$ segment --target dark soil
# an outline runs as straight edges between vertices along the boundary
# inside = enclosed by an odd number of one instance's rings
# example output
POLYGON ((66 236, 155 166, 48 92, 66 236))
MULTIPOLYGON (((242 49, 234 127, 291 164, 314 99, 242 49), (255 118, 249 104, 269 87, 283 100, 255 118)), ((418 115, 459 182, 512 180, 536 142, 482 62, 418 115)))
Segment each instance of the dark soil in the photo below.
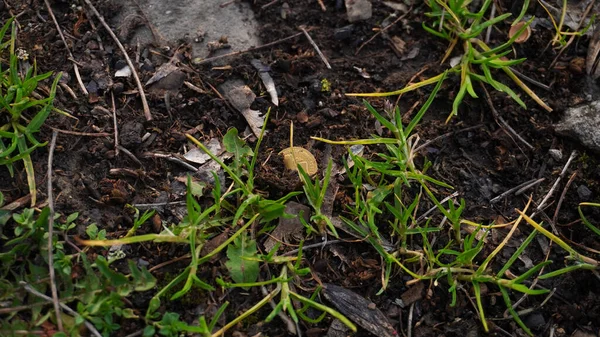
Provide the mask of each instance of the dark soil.
MULTIPOLYGON (((265 43, 296 34, 300 24, 312 29, 309 33, 330 61, 332 69, 326 68, 304 36, 225 60, 230 69, 212 69, 210 65, 192 66, 186 53, 185 79, 205 91, 204 95, 183 86, 146 92, 154 120, 146 122, 134 81, 112 76, 124 57, 96 18, 92 29, 87 11, 82 12, 69 1, 53 0, 52 7, 70 46, 91 96, 84 97, 79 89, 69 57, 42 1, 10 1, 2 12, 2 20, 19 13, 18 45, 35 58, 41 71, 63 71, 78 99, 59 88, 56 105, 77 117, 77 121, 57 114, 49 118, 38 139, 49 140, 53 129, 90 133, 107 132, 109 137, 85 136, 60 132, 54 159, 54 191, 56 211, 65 214, 80 212, 78 235, 85 238, 85 225, 95 222, 115 238, 123 235, 132 224, 132 215, 124 205, 184 200, 185 186, 175 179, 188 173, 185 167, 164 159, 144 156, 145 152, 183 154, 186 131, 205 141, 224 135, 231 126, 243 131, 248 126, 243 117, 211 89, 230 79, 242 79, 258 96, 252 108, 262 111, 272 108, 258 162, 256 185, 273 199, 302 188, 295 173, 286 172, 278 152, 289 145, 290 122, 294 122, 294 145, 310 149, 322 167, 329 153, 338 164, 347 149, 311 141, 311 135, 336 140, 366 138, 381 131, 359 98, 345 97, 344 93, 390 91, 404 87, 408 82, 432 77, 446 69, 439 64, 448 44, 421 29, 425 9, 423 5, 387 31, 388 35, 402 37, 407 49, 399 54, 379 35, 357 53, 357 49, 375 33, 380 24, 393 10, 374 0, 372 19, 352 25, 344 35, 337 30, 348 25, 342 1, 325 1, 327 12, 323 12, 316 1, 301 0, 288 2, 292 13, 282 20, 280 3, 261 8, 271 0, 256 0, 252 5, 262 25, 261 37, 265 43), (250 59, 259 59, 269 66, 280 96, 280 105, 274 108, 250 59), (141 161, 141 165, 122 151, 116 156, 113 139, 111 90, 114 96, 121 145, 141 161), (323 78, 331 84, 331 91, 320 90, 323 78), (356 68, 364 68, 371 78, 363 78, 356 68), (125 174, 115 174, 115 169, 126 169, 125 174), (418 54, 407 57, 417 47, 418 54)), ((495 119, 480 87, 475 87, 481 99, 466 98, 455 118, 444 124, 459 86, 456 78, 447 81, 417 130, 422 143, 448 133, 421 151, 433 164, 428 174, 453 186, 466 201, 465 219, 488 224, 499 219, 515 219, 530 197, 539 201, 552 187, 572 150, 579 153, 560 184, 542 218, 545 223, 555 218, 559 233, 579 250, 597 259, 600 241, 578 221, 577 205, 584 201, 597 201, 600 194, 600 168, 597 154, 555 134, 552 128, 566 108, 582 102, 595 86, 576 64, 587 52, 588 38, 581 38, 563 54, 554 68, 548 68, 557 52, 546 46, 554 33, 540 27, 526 44, 514 46, 517 55, 528 59, 516 68, 527 76, 552 87, 550 91, 531 86, 555 111, 548 113, 523 93, 527 111, 503 94, 489 89, 495 109, 517 133, 533 146, 532 151, 509 134, 495 119), (515 186, 535 178, 546 178, 543 182, 520 196, 511 195, 492 205, 490 199, 515 186), (576 174, 555 217, 553 212, 571 174, 576 174), (582 200, 576 190, 583 185, 593 192, 590 199, 582 200), (561 149, 564 158, 557 162, 547 152, 551 149, 561 149)), ((396 272, 387 291, 377 297, 381 283, 380 256, 367 244, 341 244, 306 252, 305 259, 322 282, 343 286, 374 302, 388 316, 398 333, 406 334, 409 309, 393 304, 407 289, 404 282, 410 279, 396 272)), ((540 308, 544 296, 528 297, 518 309, 533 308, 535 313, 523 318, 538 336, 569 336, 579 328, 597 333, 600 329, 600 290, 598 278, 586 270, 539 283, 557 292, 540 308)), ((413 336, 476 336, 484 334, 468 289, 460 292, 457 307, 451 307, 446 283, 426 284, 412 315, 413 336)), ((166 302, 167 310, 178 312, 189 322, 197 318, 198 307, 208 310, 208 302, 231 301, 227 321, 263 298, 257 288, 248 295, 236 289, 224 293, 204 294, 199 291, 178 301, 166 302)), ((491 287, 483 297, 493 335, 524 335, 512 319, 503 317, 505 308, 501 294, 491 287)), ((162 244, 129 246, 128 259, 145 260, 151 267, 186 254, 186 248, 162 244)), ((134 44, 126 46, 132 58, 140 54, 152 61, 138 69, 143 83, 180 48, 173 46, 168 52, 155 45, 139 51, 134 44)), ((0 168, 0 188, 9 203, 27 194, 25 173, 20 166, 13 180, 4 168, 0 168)), ((425 87, 400 97, 397 101, 408 122, 433 89, 425 87)), ((287 335, 280 323, 261 325, 260 319, 269 313, 263 311, 255 321, 236 328, 244 334, 287 335)), ((45 201, 47 147, 34 153, 39 202, 45 201)), ((188 264, 183 260, 153 272, 162 286, 188 264)), ((184 207, 156 207, 161 221, 178 222, 185 213, 184 207)), ((204 280, 227 274, 223 257, 200 270, 204 280)), ((318 325, 300 325, 308 336, 323 336, 331 322, 327 319, 318 325)), ((347 182, 342 182, 334 204, 334 214, 344 213, 347 182)), ((142 329, 141 321, 124 321, 118 336, 124 336, 142 329)), ((96 1, 95 5, 108 18, 119 8, 116 2, 96 1)), ((556 269, 564 265, 562 249, 553 248, 550 257, 556 269)), ((542 261, 545 256, 539 243, 535 240, 530 253, 532 261, 542 261)), ((491 45, 504 40, 508 25, 498 25, 499 31, 493 31, 491 45)), ((138 298, 132 305, 143 312, 151 295, 138 298)), ((548 15, 532 2, 529 13, 542 17, 548 15)), ((368 99, 379 110, 383 109, 384 99, 368 99)), ((511 1, 498 1, 504 11, 512 9, 511 1)), ((530 229, 523 224, 518 238, 525 238, 530 229)), ((367 148, 365 156, 372 156, 378 148, 367 148)), ((498 260, 510 258, 511 250, 498 260)))

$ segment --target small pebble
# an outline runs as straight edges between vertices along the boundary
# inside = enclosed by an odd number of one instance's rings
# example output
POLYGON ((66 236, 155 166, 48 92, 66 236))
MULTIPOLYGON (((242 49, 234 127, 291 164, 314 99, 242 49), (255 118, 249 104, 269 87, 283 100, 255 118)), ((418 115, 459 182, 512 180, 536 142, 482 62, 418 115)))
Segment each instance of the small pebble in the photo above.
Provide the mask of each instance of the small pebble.
POLYGON ((558 162, 559 162, 562 160, 563 156, 562 151, 558 149, 550 149, 548 152, 553 159, 558 162))
POLYGON ((335 29, 334 32, 334 38, 337 40, 343 40, 350 39, 354 34, 354 32, 355 26, 352 24, 335 29))
POLYGON ((113 91, 114 94, 117 95, 121 94, 124 90, 124 84, 120 82, 115 82, 112 87, 113 91))
POLYGON ((99 46, 97 42, 93 40, 91 40, 86 44, 86 48, 90 49, 91 50, 95 50, 99 49, 99 46))
POLYGON ((542 314, 540 313, 533 313, 529 315, 528 315, 525 320, 524 322, 526 326, 533 330, 538 330, 542 328, 543 328, 546 323, 544 318, 542 314))
POLYGON ((590 199, 592 195, 592 191, 586 186, 584 185, 580 185, 577 189, 577 191, 578 195, 581 200, 588 200, 590 199))

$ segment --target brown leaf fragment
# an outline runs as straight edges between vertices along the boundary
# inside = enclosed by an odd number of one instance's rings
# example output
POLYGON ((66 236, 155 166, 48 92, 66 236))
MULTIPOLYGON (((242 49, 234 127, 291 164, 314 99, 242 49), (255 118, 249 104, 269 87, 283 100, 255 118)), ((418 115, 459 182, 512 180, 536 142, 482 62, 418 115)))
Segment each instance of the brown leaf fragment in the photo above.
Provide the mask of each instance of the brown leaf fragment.
MULTIPOLYGON (((217 235, 211 239, 202 247, 200 255, 203 256, 207 255, 210 253, 222 244, 228 239, 229 235, 228 236, 228 231, 224 231, 223 233, 217 235)), ((215 262, 220 258, 219 255, 221 254, 215 254, 210 260, 210 262, 215 262)))
POLYGON ((399 37, 397 36, 391 36, 390 41, 394 50, 398 55, 403 55, 406 51, 406 42, 399 37))
POLYGON ((162 64, 151 78, 147 81, 145 85, 148 86, 156 82, 157 82, 166 77, 175 71, 179 71, 179 67, 171 62, 167 62, 167 63, 162 64))
POLYGON ((296 241, 302 239, 304 227, 299 219, 300 213, 306 222, 308 222, 310 215, 310 208, 305 205, 291 201, 286 204, 285 213, 294 216, 291 218, 280 217, 278 226, 273 231, 268 239, 264 243, 265 251, 270 251, 278 241, 289 242, 292 240, 296 241))
POLYGON ((383 337, 398 337, 397 333, 385 315, 377 308, 369 309, 371 302, 354 292, 339 286, 331 284, 324 284, 324 288, 323 293, 326 299, 335 306, 335 308, 352 321, 356 323, 369 332, 376 336, 383 337))
POLYGON ((418 300, 422 299, 423 295, 423 291, 424 287, 423 283, 420 282, 415 284, 415 285, 411 287, 401 295, 402 303, 405 307, 410 305, 418 300))

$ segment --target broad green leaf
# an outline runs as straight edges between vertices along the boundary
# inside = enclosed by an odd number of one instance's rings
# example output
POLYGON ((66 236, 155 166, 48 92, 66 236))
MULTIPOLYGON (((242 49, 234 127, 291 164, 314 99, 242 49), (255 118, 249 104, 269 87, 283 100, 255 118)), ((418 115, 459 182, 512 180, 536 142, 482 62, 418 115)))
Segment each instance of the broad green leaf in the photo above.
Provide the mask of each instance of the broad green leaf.
POLYGON ((225 147, 226 151, 234 154, 235 158, 239 160, 244 157, 253 155, 253 151, 246 144, 242 139, 238 137, 238 130, 235 128, 231 128, 223 138, 223 143, 225 147))
POLYGON ((107 260, 102 256, 98 256, 96 260, 96 265, 99 271, 107 278, 108 278, 113 286, 118 286, 123 285, 127 283, 127 278, 123 275, 110 269, 107 260))
POLYGON ((135 263, 130 259, 128 262, 131 273, 133 280, 134 289, 137 291, 146 291, 152 289, 156 284, 156 278, 144 267, 138 269, 135 263))
POLYGON ((258 261, 253 261, 247 260, 244 258, 256 257, 257 251, 256 242, 248 237, 247 233, 243 233, 234 240, 233 243, 228 246, 227 253, 228 261, 225 263, 233 280, 238 283, 251 283, 257 280, 259 273, 259 265, 258 261))

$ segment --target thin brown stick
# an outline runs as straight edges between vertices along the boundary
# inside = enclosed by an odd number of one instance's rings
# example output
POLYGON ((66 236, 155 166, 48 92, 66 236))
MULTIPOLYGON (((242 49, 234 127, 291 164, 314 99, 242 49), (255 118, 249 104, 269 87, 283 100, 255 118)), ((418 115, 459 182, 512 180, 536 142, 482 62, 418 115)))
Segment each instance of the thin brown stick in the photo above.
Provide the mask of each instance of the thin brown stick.
POLYGON ((52 186, 52 168, 54 152, 56 146, 57 132, 53 131, 49 150, 47 170, 47 187, 48 207, 50 211, 48 219, 48 243, 47 243, 50 284, 52 296, 52 300, 56 317, 57 324, 59 331, 64 332, 61 315, 61 310, 56 283, 53 256, 53 238, 54 214, 55 216, 52 186))
MULTIPOLYGON (((75 59, 74 58, 71 52, 65 39, 62 31, 55 17, 50 5, 49 0, 44 0, 46 6, 50 16, 51 17, 62 40, 68 53, 71 60, 75 59)), ((79 85, 81 90, 87 97, 89 94, 82 81, 81 78, 78 67, 76 62, 73 62, 73 68, 79 85)))
POLYGON ((414 307, 415 303, 412 303, 409 309, 409 313, 407 325, 407 337, 412 337, 412 326, 414 307))
POLYGON ((74 100, 77 100, 78 98, 74 91, 65 83, 64 82, 60 82, 59 84, 61 88, 67 92, 74 100))
POLYGON ((28 194, 12 202, 11 203, 0 208, 0 210, 14 211, 23 207, 28 203, 29 203, 31 199, 31 196, 32 195, 28 194))
POLYGON ((531 183, 524 186, 515 192, 514 195, 517 196, 522 194, 531 188, 538 185, 545 180, 545 178, 541 178, 531 183))
MULTIPOLYGON (((21 281, 19 283, 27 292, 48 302, 52 302, 52 298, 49 297, 33 288, 27 282, 21 281)), ((88 320, 84 319, 84 323, 87 328, 93 336, 102 337, 102 336, 93 325, 88 320)), ((73 316, 76 317, 80 316, 78 313, 66 305, 60 302, 60 307, 73 316)))
MULTIPOLYGON (((562 170, 559 176, 549 191, 537 207, 535 211, 537 212, 541 210, 545 205, 549 198, 551 197, 562 178, 566 172, 566 171, 577 154, 577 151, 572 151, 571 155, 570 156, 562 170)), ((535 213, 531 215, 531 219, 532 218, 535 213)))
POLYGON ((128 65, 132 71, 139 92, 143 107, 145 117, 147 121, 153 120, 148 103, 146 99, 142 84, 140 80, 136 70, 131 60, 128 55, 126 50, 117 37, 105 21, 103 17, 97 10, 89 0, 84 0, 84 1, 96 16, 112 38, 118 46, 125 58, 128 65))
POLYGON ((263 10, 277 3, 280 0, 274 0, 262 6, 261 9, 263 10))
POLYGON ((320 6, 322 11, 325 12, 326 12, 327 9, 324 3, 323 4, 323 0, 317 0, 317 1, 320 6))
POLYGON ((206 94, 210 93, 206 91, 187 81, 184 81, 184 85, 185 85, 190 89, 200 94, 206 94))
POLYGON ((78 132, 76 131, 64 130, 52 127, 44 124, 43 126, 47 127, 50 129, 59 133, 73 135, 77 136, 98 137, 108 137, 111 135, 108 133, 103 132, 97 133, 78 132))
POLYGON ((143 165, 142 163, 132 152, 120 145, 118 145, 118 149, 124 153, 128 156, 137 164, 141 167, 143 167, 143 165))
POLYGON ((185 167, 194 172, 198 171, 198 168, 197 168, 181 159, 176 155, 174 154, 152 153, 154 152, 146 152, 142 154, 143 159, 144 158, 152 157, 157 158, 163 158, 168 160, 179 164, 185 167))
POLYGON ((498 113, 494 106, 488 91, 482 83, 482 87, 484 91, 486 96, 486 100, 494 117, 503 129, 504 131, 513 136, 524 144, 528 148, 533 151, 534 147, 522 138, 498 113))
POLYGON ((301 26, 299 28, 304 34, 321 59, 328 69, 331 69, 331 65, 329 63, 327 59, 321 51, 317 44, 316 44, 312 38, 308 33, 305 28, 301 26))
POLYGON ((115 156, 119 156, 119 151, 118 132, 118 128, 116 114, 116 107, 115 103, 114 94, 112 90, 111 91, 112 111, 113 122, 114 126, 114 140, 115 156))
MULTIPOLYGON (((237 51, 225 54, 207 58, 205 59, 197 58, 191 61, 195 65, 199 65, 211 62, 220 59, 228 57, 235 56, 250 52, 257 50, 275 45, 297 37, 302 35, 305 33, 301 32, 290 36, 259 46, 250 48, 245 50, 237 51)), ((313 30, 311 29, 307 29, 307 32, 313 30)), ((90 1, 86 0, 84 1, 90 1)))
POLYGON ((378 36, 386 31, 393 26, 402 19, 406 17, 411 11, 412 9, 412 5, 407 12, 399 17, 397 19, 387 26, 381 29, 376 33, 369 39, 362 44, 361 45, 357 50, 355 53, 355 56, 359 54, 360 52, 364 47, 378 36))
POLYGON ((552 222, 556 225, 557 223, 557 218, 561 207, 567 192, 574 179, 577 175, 578 173, 577 169, 571 176, 567 182, 560 197, 556 207, 552 222))
POLYGON ((523 80, 528 82, 540 88, 550 92, 553 91, 551 87, 533 79, 533 78, 527 76, 518 71, 512 67, 509 67, 512 72, 518 77, 523 80))
POLYGON ((148 272, 152 273, 157 270, 164 267, 174 263, 188 259, 189 259, 191 258, 191 254, 188 253, 188 254, 178 257, 168 261, 163 262, 159 264, 148 269, 148 272))

